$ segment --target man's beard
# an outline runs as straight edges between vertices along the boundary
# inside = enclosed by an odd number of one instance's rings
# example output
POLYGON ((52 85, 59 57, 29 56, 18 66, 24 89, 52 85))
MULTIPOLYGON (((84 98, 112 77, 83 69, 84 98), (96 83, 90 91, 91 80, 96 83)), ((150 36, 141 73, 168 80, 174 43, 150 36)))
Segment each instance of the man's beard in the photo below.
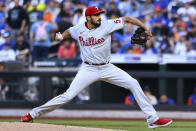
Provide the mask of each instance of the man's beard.
POLYGON ((91 24, 96 28, 100 26, 101 24, 101 19, 99 24, 95 22, 91 19, 91 24))

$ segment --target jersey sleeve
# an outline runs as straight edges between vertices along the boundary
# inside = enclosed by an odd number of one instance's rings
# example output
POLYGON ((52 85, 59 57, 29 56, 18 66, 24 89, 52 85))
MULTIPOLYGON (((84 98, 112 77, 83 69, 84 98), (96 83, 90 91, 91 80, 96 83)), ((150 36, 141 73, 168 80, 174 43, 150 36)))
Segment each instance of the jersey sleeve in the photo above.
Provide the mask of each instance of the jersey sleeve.
POLYGON ((119 18, 115 19, 107 20, 104 24, 106 31, 106 33, 111 33, 115 31, 123 28, 124 26, 123 19, 122 18, 119 18))
POLYGON ((69 29, 69 33, 70 33, 72 38, 77 40, 77 36, 78 38, 77 33, 78 31, 76 30, 78 30, 76 26, 71 27, 69 29))

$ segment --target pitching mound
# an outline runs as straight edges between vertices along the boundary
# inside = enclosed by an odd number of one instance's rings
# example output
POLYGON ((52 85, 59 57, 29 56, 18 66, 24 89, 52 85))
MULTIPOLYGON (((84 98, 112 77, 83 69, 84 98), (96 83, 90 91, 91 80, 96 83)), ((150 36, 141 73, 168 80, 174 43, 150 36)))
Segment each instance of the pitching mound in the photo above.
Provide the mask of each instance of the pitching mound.
POLYGON ((14 122, 0 122, 0 131, 115 131, 117 130, 106 129, 90 128, 86 127, 72 126, 55 125, 49 124, 32 123, 28 123, 14 122))

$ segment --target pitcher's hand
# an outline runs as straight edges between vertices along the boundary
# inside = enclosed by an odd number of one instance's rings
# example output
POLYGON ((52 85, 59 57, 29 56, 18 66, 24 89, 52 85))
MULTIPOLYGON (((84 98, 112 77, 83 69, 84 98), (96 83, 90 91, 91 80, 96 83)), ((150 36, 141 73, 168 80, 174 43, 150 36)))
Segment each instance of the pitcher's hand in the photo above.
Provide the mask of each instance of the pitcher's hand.
POLYGON ((148 36, 152 37, 152 34, 150 30, 148 29, 146 29, 145 32, 148 36))
POLYGON ((59 31, 57 34, 56 32, 55 40, 58 41, 62 41, 63 39, 63 37, 61 33, 59 31))

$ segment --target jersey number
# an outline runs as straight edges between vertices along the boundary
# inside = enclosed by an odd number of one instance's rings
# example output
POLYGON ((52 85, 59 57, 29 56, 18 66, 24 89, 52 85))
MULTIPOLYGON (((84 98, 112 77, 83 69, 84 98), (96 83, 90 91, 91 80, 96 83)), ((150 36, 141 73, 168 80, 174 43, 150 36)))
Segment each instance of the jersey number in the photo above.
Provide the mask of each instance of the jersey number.
POLYGON ((117 19, 118 20, 114 20, 114 23, 117 24, 121 22, 121 20, 117 19))

